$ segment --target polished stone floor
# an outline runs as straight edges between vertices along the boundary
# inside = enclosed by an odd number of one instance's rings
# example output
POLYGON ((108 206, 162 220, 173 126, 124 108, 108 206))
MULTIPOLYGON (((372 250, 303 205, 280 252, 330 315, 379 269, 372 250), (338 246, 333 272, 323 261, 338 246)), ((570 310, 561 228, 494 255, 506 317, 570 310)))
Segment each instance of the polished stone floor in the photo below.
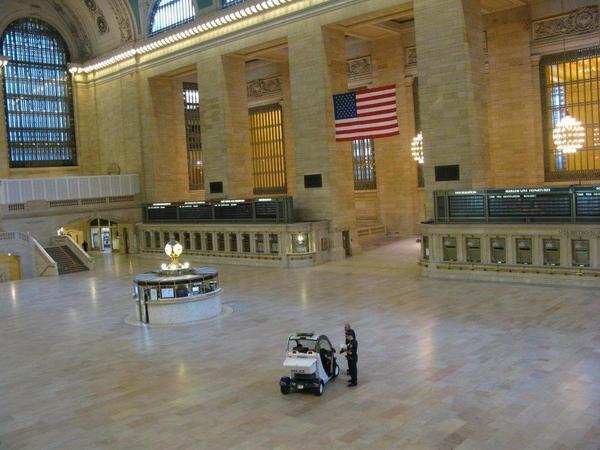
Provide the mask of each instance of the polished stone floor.
POLYGON ((312 268, 290 270, 227 266, 220 266, 223 301, 233 308, 232 315, 190 326, 144 328, 127 324, 125 318, 133 313, 131 274, 157 266, 157 260, 98 255, 96 272, 0 284, 0 449, 95 449, 311 449, 346 448, 377 449, 600 449, 600 299, 599 290, 421 279, 418 274, 416 244, 412 241, 392 241, 349 259, 312 268), (342 340, 342 328, 345 321, 353 323, 359 339, 359 387, 347 388, 342 378, 327 386, 322 397, 304 394, 280 395, 278 386, 287 334, 299 329, 327 333, 337 346, 342 340))

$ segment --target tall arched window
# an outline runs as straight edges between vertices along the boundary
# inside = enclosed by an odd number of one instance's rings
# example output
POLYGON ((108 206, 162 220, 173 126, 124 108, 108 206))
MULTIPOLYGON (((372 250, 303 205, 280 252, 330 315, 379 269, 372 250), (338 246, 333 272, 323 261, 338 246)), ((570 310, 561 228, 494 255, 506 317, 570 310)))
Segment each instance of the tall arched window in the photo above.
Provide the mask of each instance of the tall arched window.
POLYGON ((69 60, 68 49, 63 39, 53 27, 43 21, 32 18, 24 18, 11 23, 6 29, 0 42, 1 53, 10 60, 4 71, 4 93, 10 167, 63 166, 76 164, 76 156, 71 79, 66 65, 69 60))
POLYGON ((150 36, 176 27, 183 24, 194 20, 195 16, 195 9, 194 0, 157 0, 154 4, 150 15, 149 32, 150 36))

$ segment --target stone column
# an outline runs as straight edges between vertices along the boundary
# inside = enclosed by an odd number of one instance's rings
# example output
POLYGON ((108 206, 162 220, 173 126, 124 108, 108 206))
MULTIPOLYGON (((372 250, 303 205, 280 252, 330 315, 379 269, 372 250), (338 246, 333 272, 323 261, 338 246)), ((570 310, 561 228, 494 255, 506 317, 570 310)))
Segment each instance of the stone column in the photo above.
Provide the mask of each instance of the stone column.
POLYGON ((294 197, 296 196, 296 179, 295 158, 293 132, 292 124, 291 101, 290 82, 289 67, 287 63, 279 63, 278 67, 280 75, 282 96, 282 108, 283 130, 285 153, 286 181, 287 183, 287 194, 294 197))
POLYGON ((412 105, 408 104, 406 91, 410 89, 404 81, 404 45, 400 35, 388 38, 372 41, 372 57, 374 86, 389 84, 396 84, 398 116, 399 120, 400 134, 396 136, 375 140, 375 151, 378 200, 381 220, 387 231, 404 236, 411 235, 416 232, 415 199, 417 195, 417 181, 416 164, 410 153, 410 144, 413 134, 413 110, 412 105))
POLYGON ((252 168, 245 71, 245 59, 230 55, 208 55, 198 62, 197 70, 199 94, 205 181, 207 198, 250 198, 253 194, 252 168), (224 194, 210 194, 209 182, 223 182, 224 194))
POLYGON ((360 249, 356 235, 356 226, 351 153, 347 142, 336 143, 335 139, 332 94, 347 92, 345 45, 345 38, 342 32, 303 23, 290 26, 288 32, 288 43, 296 169, 296 187, 295 208, 298 218, 304 220, 329 220, 330 257, 334 259, 343 258, 342 231, 350 230, 352 251, 357 253, 360 249), (323 184, 322 188, 304 188, 304 175, 321 174, 323 184))
POLYGON ((479 0, 414 0, 418 74, 419 78, 421 122, 424 139, 424 175, 426 191, 427 216, 433 217, 433 190, 463 188, 486 188, 489 162, 486 138, 487 121, 484 100, 486 96, 484 82, 484 53, 481 11, 479 0), (435 166, 459 165, 460 181, 435 181, 435 166))

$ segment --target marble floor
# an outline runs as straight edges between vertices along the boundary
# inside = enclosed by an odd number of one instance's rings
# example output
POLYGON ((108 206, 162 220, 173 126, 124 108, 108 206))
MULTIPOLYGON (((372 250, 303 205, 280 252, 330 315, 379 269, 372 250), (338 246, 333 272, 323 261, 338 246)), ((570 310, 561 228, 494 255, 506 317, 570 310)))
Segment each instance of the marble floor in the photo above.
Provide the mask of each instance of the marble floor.
POLYGON ((599 290, 423 279, 418 275, 416 246, 413 240, 391 241, 344 261, 296 270, 220 266, 223 301, 234 309, 231 315, 191 326, 145 328, 125 323, 134 310, 131 288, 131 274, 157 266, 157 260, 99 255, 96 272, 0 284, 0 449, 313 449, 346 448, 373 449, 600 449, 600 299, 599 290), (342 342, 343 323, 353 324, 359 341, 359 386, 347 389, 344 378, 327 385, 323 397, 304 394, 280 395, 279 388, 286 335, 299 329, 327 333, 336 345, 342 342))

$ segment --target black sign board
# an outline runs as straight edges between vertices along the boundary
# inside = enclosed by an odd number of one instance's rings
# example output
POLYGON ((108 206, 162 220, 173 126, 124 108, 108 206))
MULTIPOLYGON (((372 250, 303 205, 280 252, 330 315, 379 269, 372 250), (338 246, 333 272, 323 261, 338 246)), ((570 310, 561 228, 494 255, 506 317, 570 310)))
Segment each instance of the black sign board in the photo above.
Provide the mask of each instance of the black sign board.
POLYGON ((579 187, 575 189, 575 207, 577 216, 592 217, 600 217, 600 187, 597 186, 593 187, 579 187))
POLYGON ((518 189, 492 190, 488 191, 488 207, 489 217, 567 217, 571 216, 571 207, 569 190, 560 188, 556 189, 546 188, 537 189, 530 188, 526 189, 518 189))
POLYGON ((272 201, 259 201, 255 203, 255 215, 257 219, 273 219, 277 218, 278 204, 272 201))
POLYGON ((241 203, 223 203, 215 204, 215 220, 234 220, 251 219, 253 218, 252 209, 252 203, 248 202, 241 203))
POLYGON ((152 221, 173 221, 177 220, 177 205, 166 205, 154 205, 147 207, 147 220, 152 221))
POLYGON ((451 217, 483 217, 485 214, 484 199, 484 195, 453 195, 448 197, 449 213, 451 217))
POLYGON ((208 204, 185 204, 179 206, 179 220, 208 220, 212 219, 212 205, 208 204))

